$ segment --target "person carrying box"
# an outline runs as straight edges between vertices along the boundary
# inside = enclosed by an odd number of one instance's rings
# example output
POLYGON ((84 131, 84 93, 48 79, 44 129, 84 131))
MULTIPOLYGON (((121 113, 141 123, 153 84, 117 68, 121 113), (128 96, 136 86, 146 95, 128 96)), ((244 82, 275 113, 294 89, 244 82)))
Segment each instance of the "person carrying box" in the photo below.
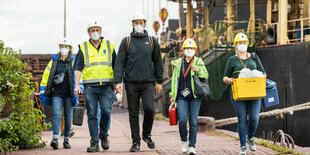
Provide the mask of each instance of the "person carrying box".
MULTIPOLYGON (((233 99, 232 91, 230 93, 230 99, 233 105, 238 118, 238 132, 240 140, 241 148, 240 155, 246 155, 246 141, 249 145, 249 149, 255 152, 256 148, 254 141, 254 136, 258 125, 260 109, 261 105, 261 99, 255 100, 246 100, 238 101, 233 99), (247 114, 250 117, 247 124, 247 114)), ((256 62, 252 58, 250 53, 247 53, 247 49, 249 44, 249 41, 246 35, 242 33, 239 33, 235 36, 234 43, 236 54, 230 57, 227 62, 224 73, 223 82, 232 85, 233 83, 233 79, 238 77, 238 75, 243 68, 247 68, 251 70, 260 70, 266 78, 266 73, 260 60, 258 56, 256 56, 256 62)))

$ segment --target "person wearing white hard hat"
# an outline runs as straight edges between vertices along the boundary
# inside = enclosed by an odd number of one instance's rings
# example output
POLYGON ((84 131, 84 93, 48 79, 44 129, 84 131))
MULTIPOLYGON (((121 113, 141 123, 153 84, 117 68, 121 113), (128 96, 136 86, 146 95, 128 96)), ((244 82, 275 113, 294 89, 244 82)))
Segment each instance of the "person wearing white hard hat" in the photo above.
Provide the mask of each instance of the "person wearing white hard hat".
POLYGON ((82 75, 84 90, 84 96, 86 104, 88 121, 88 125, 91 138, 90 145, 91 146, 87 148, 87 152, 99 152, 99 138, 101 141, 101 147, 105 150, 109 149, 108 133, 109 123, 111 115, 113 98, 114 79, 114 73, 113 71, 116 54, 114 48, 114 43, 110 42, 111 41, 105 39, 101 36, 102 28, 98 21, 94 20, 89 23, 87 28, 87 32, 90 38, 88 41, 82 42, 79 46, 79 50, 77 54, 76 59, 74 66, 75 75, 76 81, 76 85, 75 90, 76 95, 82 93, 79 86, 79 81, 82 75), (98 120, 97 113, 99 107, 101 111, 100 126, 100 132, 98 136, 98 120))
POLYGON ((75 57, 72 53, 72 46, 71 41, 67 38, 65 38, 60 41, 59 46, 59 51, 56 55, 51 55, 52 59, 47 66, 43 74, 40 86, 40 94, 41 102, 44 104, 53 106, 53 120, 52 124, 53 130, 53 139, 50 145, 53 149, 58 149, 58 145, 59 133, 62 116, 62 112, 64 107, 64 131, 64 137, 63 148, 68 149, 72 148, 69 142, 70 135, 73 107, 78 105, 78 99, 74 92, 75 82, 74 73, 72 68, 75 57))
POLYGON ((157 40, 153 37, 148 35, 148 33, 145 29, 147 20, 142 13, 136 13, 131 20, 133 29, 129 37, 125 37, 122 41, 120 45, 114 71, 114 79, 116 86, 115 88, 117 93, 121 93, 123 78, 124 78, 125 87, 127 95, 130 125, 131 129, 132 145, 130 149, 131 152, 135 152, 140 150, 140 144, 139 113, 139 105, 140 98, 142 98, 144 115, 142 138, 147 144, 149 148, 153 149, 155 148, 155 144, 151 138, 151 134, 154 117, 154 89, 157 94, 161 92, 163 79, 163 66, 160 48, 157 40))

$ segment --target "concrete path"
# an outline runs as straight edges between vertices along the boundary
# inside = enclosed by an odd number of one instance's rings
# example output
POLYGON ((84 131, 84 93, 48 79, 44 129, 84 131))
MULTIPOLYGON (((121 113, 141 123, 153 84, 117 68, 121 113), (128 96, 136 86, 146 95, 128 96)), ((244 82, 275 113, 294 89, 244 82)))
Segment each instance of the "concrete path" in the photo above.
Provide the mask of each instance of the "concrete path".
MULTIPOLYGON (((154 121, 152 134, 152 138, 156 145, 154 150, 148 148, 146 144, 141 140, 141 148, 139 152, 133 153, 129 152, 131 145, 131 137, 127 110, 114 108, 112 113, 111 128, 109 132, 110 148, 108 151, 104 151, 100 146, 100 152, 90 154, 94 154, 121 155, 133 154, 142 155, 155 155, 159 154, 170 155, 182 155, 180 148, 181 141, 179 135, 177 126, 170 126, 168 122, 162 121, 154 121)), ((45 131, 41 133, 43 140, 47 142, 47 146, 45 148, 17 151, 7 154, 18 155, 27 155, 40 154, 45 155, 64 154, 68 155, 87 154, 86 150, 90 143, 89 144, 90 139, 87 122, 87 116, 85 112, 83 126, 73 126, 75 134, 70 140, 70 142, 72 149, 67 150, 62 147, 63 138, 59 140, 59 150, 53 150, 50 146, 50 142, 52 138, 52 131, 45 131)), ((213 135, 208 135, 204 133, 198 133, 196 151, 198 155, 237 155, 239 152, 239 141, 233 138, 227 136, 213 135)), ((271 150, 271 149, 260 146, 257 146, 257 151, 254 152, 248 151, 248 155, 276 154, 277 152, 271 150)), ((216 130, 222 132, 236 134, 230 131, 216 130)), ((142 122, 142 117, 140 120, 140 127, 142 122)))

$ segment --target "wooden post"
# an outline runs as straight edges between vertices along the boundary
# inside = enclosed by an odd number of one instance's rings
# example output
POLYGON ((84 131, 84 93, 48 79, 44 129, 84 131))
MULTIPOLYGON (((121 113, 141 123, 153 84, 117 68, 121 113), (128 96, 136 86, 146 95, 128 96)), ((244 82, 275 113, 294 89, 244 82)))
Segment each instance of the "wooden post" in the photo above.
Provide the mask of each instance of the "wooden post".
POLYGON ((192 38, 193 34, 193 10, 191 2, 191 0, 187 0, 187 13, 186 18, 187 16, 186 33, 186 37, 188 38, 192 38))
POLYGON ((304 23, 303 25, 304 21, 303 23, 304 20, 301 20, 301 25, 300 26, 301 30, 300 28, 301 34, 301 42, 303 42, 304 38, 303 34, 304 36, 304 23))
POLYGON ((267 0, 267 11, 266 9, 267 13, 266 15, 268 16, 266 16, 267 26, 270 26, 272 21, 272 1, 271 0, 267 0))
POLYGON ((205 10, 205 24, 206 26, 209 25, 209 8, 207 5, 204 10, 205 10))
POLYGON ((278 3, 279 8, 278 6, 279 13, 278 11, 278 17, 277 32, 278 44, 285 44, 287 40, 286 41, 287 37, 287 6, 288 0, 282 0, 278 1, 278 3))
MULTIPOLYGON (((227 0, 227 19, 229 24, 232 24, 235 19, 234 10, 234 1, 232 0, 227 0)), ((233 25, 230 25, 227 30, 227 41, 229 42, 233 42, 234 35, 233 32, 233 25)))
MULTIPOLYGON (((310 15, 310 0, 304 0, 304 2, 303 6, 304 4, 303 9, 303 18, 309 18, 310 17, 309 13, 310 15)), ((304 22, 304 26, 310 26, 310 18, 309 20, 305 20, 304 22)))
POLYGON ((250 33, 251 38, 251 42, 254 42, 255 34, 255 0, 250 0, 250 31, 251 35, 250 33))
POLYGON ((182 17, 183 9, 182 4, 183 6, 182 1, 183 0, 179 0, 179 28, 182 28, 182 17))

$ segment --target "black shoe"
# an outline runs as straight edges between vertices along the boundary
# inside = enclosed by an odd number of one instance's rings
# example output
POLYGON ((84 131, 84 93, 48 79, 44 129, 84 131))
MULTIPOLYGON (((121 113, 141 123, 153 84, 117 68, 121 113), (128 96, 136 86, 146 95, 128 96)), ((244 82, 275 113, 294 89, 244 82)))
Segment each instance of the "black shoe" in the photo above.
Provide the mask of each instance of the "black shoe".
POLYGON ((57 139, 53 139, 51 142, 50 146, 55 150, 58 149, 58 140, 57 139))
POLYGON ((71 149, 71 145, 69 144, 69 140, 67 139, 65 139, 63 143, 63 148, 66 149, 71 149))
POLYGON ((109 145, 108 136, 100 136, 101 144, 101 145, 104 150, 108 150, 109 149, 109 145))
POLYGON ((96 140, 91 140, 90 143, 91 143, 90 147, 87 148, 87 152, 99 152, 99 146, 97 142, 94 141, 96 140))
POLYGON ((142 138, 147 144, 150 149, 154 149, 155 147, 155 143, 152 141, 151 136, 147 136, 149 137, 144 138, 146 137, 142 137, 142 138))
POLYGON ((136 152, 140 150, 140 144, 135 142, 134 142, 130 149, 130 152, 136 152))

